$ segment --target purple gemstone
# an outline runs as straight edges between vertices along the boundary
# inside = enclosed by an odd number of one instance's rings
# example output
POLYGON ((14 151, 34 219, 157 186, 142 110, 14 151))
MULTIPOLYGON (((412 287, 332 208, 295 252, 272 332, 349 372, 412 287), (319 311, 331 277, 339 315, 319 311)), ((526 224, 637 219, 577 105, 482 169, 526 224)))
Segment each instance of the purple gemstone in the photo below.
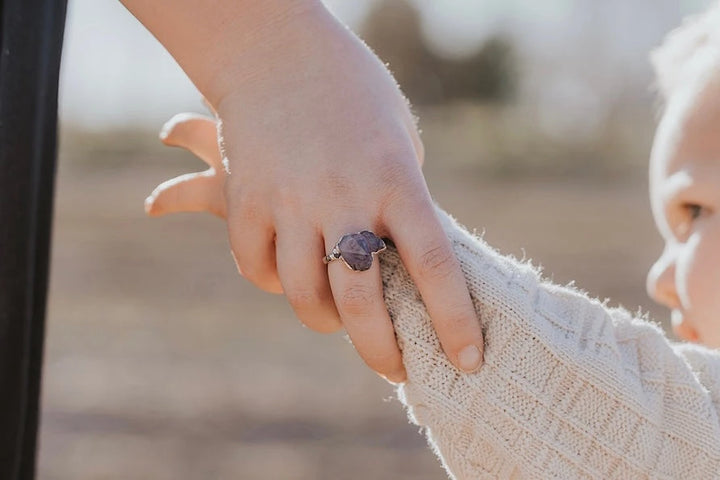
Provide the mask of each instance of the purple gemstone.
POLYGON ((342 258, 352 270, 363 271, 370 269, 372 263, 372 257, 368 243, 362 234, 347 234, 340 239, 338 245, 342 258))
POLYGON ((372 232, 368 231, 363 231, 359 233, 366 241, 368 246, 371 253, 376 253, 381 251, 386 248, 385 242, 379 237, 372 232))

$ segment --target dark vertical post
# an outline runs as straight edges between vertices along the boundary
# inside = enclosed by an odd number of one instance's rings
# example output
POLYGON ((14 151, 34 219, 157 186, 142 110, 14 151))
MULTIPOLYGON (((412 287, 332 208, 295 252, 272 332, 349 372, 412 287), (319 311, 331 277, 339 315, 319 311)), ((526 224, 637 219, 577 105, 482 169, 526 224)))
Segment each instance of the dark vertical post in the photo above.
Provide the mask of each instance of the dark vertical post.
POLYGON ((57 101, 58 78, 66 4, 65 0, 1 0, 0 105, 0 480, 29 480, 34 478, 47 287, 56 147, 57 101))

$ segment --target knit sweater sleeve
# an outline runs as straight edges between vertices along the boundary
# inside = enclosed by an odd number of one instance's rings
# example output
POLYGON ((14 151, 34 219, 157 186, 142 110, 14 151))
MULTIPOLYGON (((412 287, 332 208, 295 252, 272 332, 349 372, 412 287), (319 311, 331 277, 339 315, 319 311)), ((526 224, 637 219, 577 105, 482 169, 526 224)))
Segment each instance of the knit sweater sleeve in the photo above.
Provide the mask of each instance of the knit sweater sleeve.
POLYGON ((692 345, 671 345, 659 327, 620 309, 613 309, 571 288, 554 285, 543 280, 533 267, 497 253, 480 239, 468 233, 444 212, 437 210, 464 271, 485 335, 485 364, 476 374, 462 374, 451 365, 442 351, 420 297, 393 248, 381 256, 385 294, 409 378, 397 391, 412 421, 424 428, 428 438, 452 479, 510 478, 625 479, 631 478, 686 479, 720 478, 720 353, 692 345))

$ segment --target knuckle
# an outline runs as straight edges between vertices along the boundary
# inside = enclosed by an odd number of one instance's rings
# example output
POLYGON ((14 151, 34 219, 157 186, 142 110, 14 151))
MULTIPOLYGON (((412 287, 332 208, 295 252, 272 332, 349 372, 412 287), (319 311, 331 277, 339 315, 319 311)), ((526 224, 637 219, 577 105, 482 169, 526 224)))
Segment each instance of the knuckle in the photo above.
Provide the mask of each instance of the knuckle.
POLYGON ((275 210, 289 210, 290 212, 297 213, 303 201, 303 195, 304 189, 297 187, 290 187, 288 188, 282 188, 277 191, 273 197, 272 203, 275 210))
POLYGON ((346 174, 333 170, 326 172, 324 181, 326 190, 334 197, 331 198, 342 199, 348 196, 348 186, 352 184, 351 180, 346 174))
POLYGON ((407 162, 403 161, 396 157, 392 158, 388 157, 382 161, 378 171, 380 182, 385 185, 403 185, 407 183, 410 171, 407 162))
POLYGON ((237 208, 238 220, 243 223, 257 223, 263 216, 263 212, 258 201, 250 196, 245 194, 244 198, 241 198, 237 208))
POLYGON ((382 204, 407 207, 412 204, 408 201, 416 191, 417 183, 413 181, 414 175, 403 165, 394 164, 384 166, 379 173, 380 176, 378 182, 380 186, 379 191, 382 192, 377 198, 382 204))
POLYGON ((413 178, 412 174, 418 170, 417 165, 416 156, 413 145, 409 143, 406 145, 396 145, 388 147, 380 151, 377 155, 378 166, 377 169, 379 181, 386 185, 404 185, 408 183, 409 179, 413 178))
POLYGON ((297 289, 293 289, 286 292, 287 300, 296 312, 307 312, 317 309, 325 303, 329 301, 330 299, 326 293, 317 289, 311 288, 301 288, 297 289))
POLYGON ((367 316, 373 301, 373 293, 368 286, 361 284, 354 284, 347 287, 337 300, 338 302, 338 306, 342 313, 351 316, 367 316))
POLYGON ((381 194, 377 196, 378 203, 383 206, 381 210, 381 217, 386 221, 391 222, 395 219, 408 217, 420 219, 427 218, 434 213, 432 201, 423 177, 419 172, 405 171, 398 180, 390 180, 393 174, 387 174, 385 183, 381 189, 381 194))
POLYGON ((389 165, 402 164, 405 168, 416 163, 415 158, 416 155, 414 145, 403 127, 397 136, 376 142, 375 154, 374 157, 383 165, 389 165))
POLYGON ((224 183, 224 189, 223 193, 228 209, 229 221, 233 223, 257 223, 266 216, 266 207, 262 197, 259 192, 245 186, 236 184, 226 179, 224 183))
POLYGON ((393 351, 388 352, 374 352, 361 355, 367 366, 376 372, 385 375, 390 375, 395 373, 402 368, 402 363, 397 353, 393 351))
POLYGON ((468 328, 474 323, 478 323, 477 316, 472 306, 463 302, 456 303, 452 303, 443 309, 444 319, 442 322, 444 327, 448 329, 451 332, 461 334, 468 331, 468 328))
POLYGON ((447 246, 439 245, 427 249, 420 255, 418 268, 421 276, 434 280, 444 280, 449 278, 454 273, 456 266, 456 261, 453 252, 447 246))

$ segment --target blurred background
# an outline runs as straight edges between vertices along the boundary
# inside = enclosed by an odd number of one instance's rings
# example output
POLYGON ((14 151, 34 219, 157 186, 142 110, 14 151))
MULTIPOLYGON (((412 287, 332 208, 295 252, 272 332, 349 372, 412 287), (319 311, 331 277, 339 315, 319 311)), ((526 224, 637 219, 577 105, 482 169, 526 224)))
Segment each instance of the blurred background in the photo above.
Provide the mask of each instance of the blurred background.
MULTIPOLYGON (((390 387, 364 367, 342 335, 320 336, 300 326, 283 299, 257 291, 235 273, 222 222, 205 215, 183 215, 151 220, 143 215, 143 199, 162 179, 205 167, 186 153, 160 146, 156 134, 163 122, 179 111, 204 111, 196 90, 166 52, 116 0, 70 0, 61 85, 61 135, 39 468, 42 479, 437 479, 447 478, 416 428, 409 424, 390 387)), ((438 202, 503 252, 535 260, 556 283, 575 282, 593 295, 634 310, 641 308, 667 327, 667 312, 651 304, 644 291, 645 272, 662 247, 650 218, 645 173, 656 111, 648 53, 687 14, 703 10, 708 1, 672 0, 443 0, 327 0, 328 6, 361 35, 389 65, 415 106, 427 151, 426 175, 438 202)))

